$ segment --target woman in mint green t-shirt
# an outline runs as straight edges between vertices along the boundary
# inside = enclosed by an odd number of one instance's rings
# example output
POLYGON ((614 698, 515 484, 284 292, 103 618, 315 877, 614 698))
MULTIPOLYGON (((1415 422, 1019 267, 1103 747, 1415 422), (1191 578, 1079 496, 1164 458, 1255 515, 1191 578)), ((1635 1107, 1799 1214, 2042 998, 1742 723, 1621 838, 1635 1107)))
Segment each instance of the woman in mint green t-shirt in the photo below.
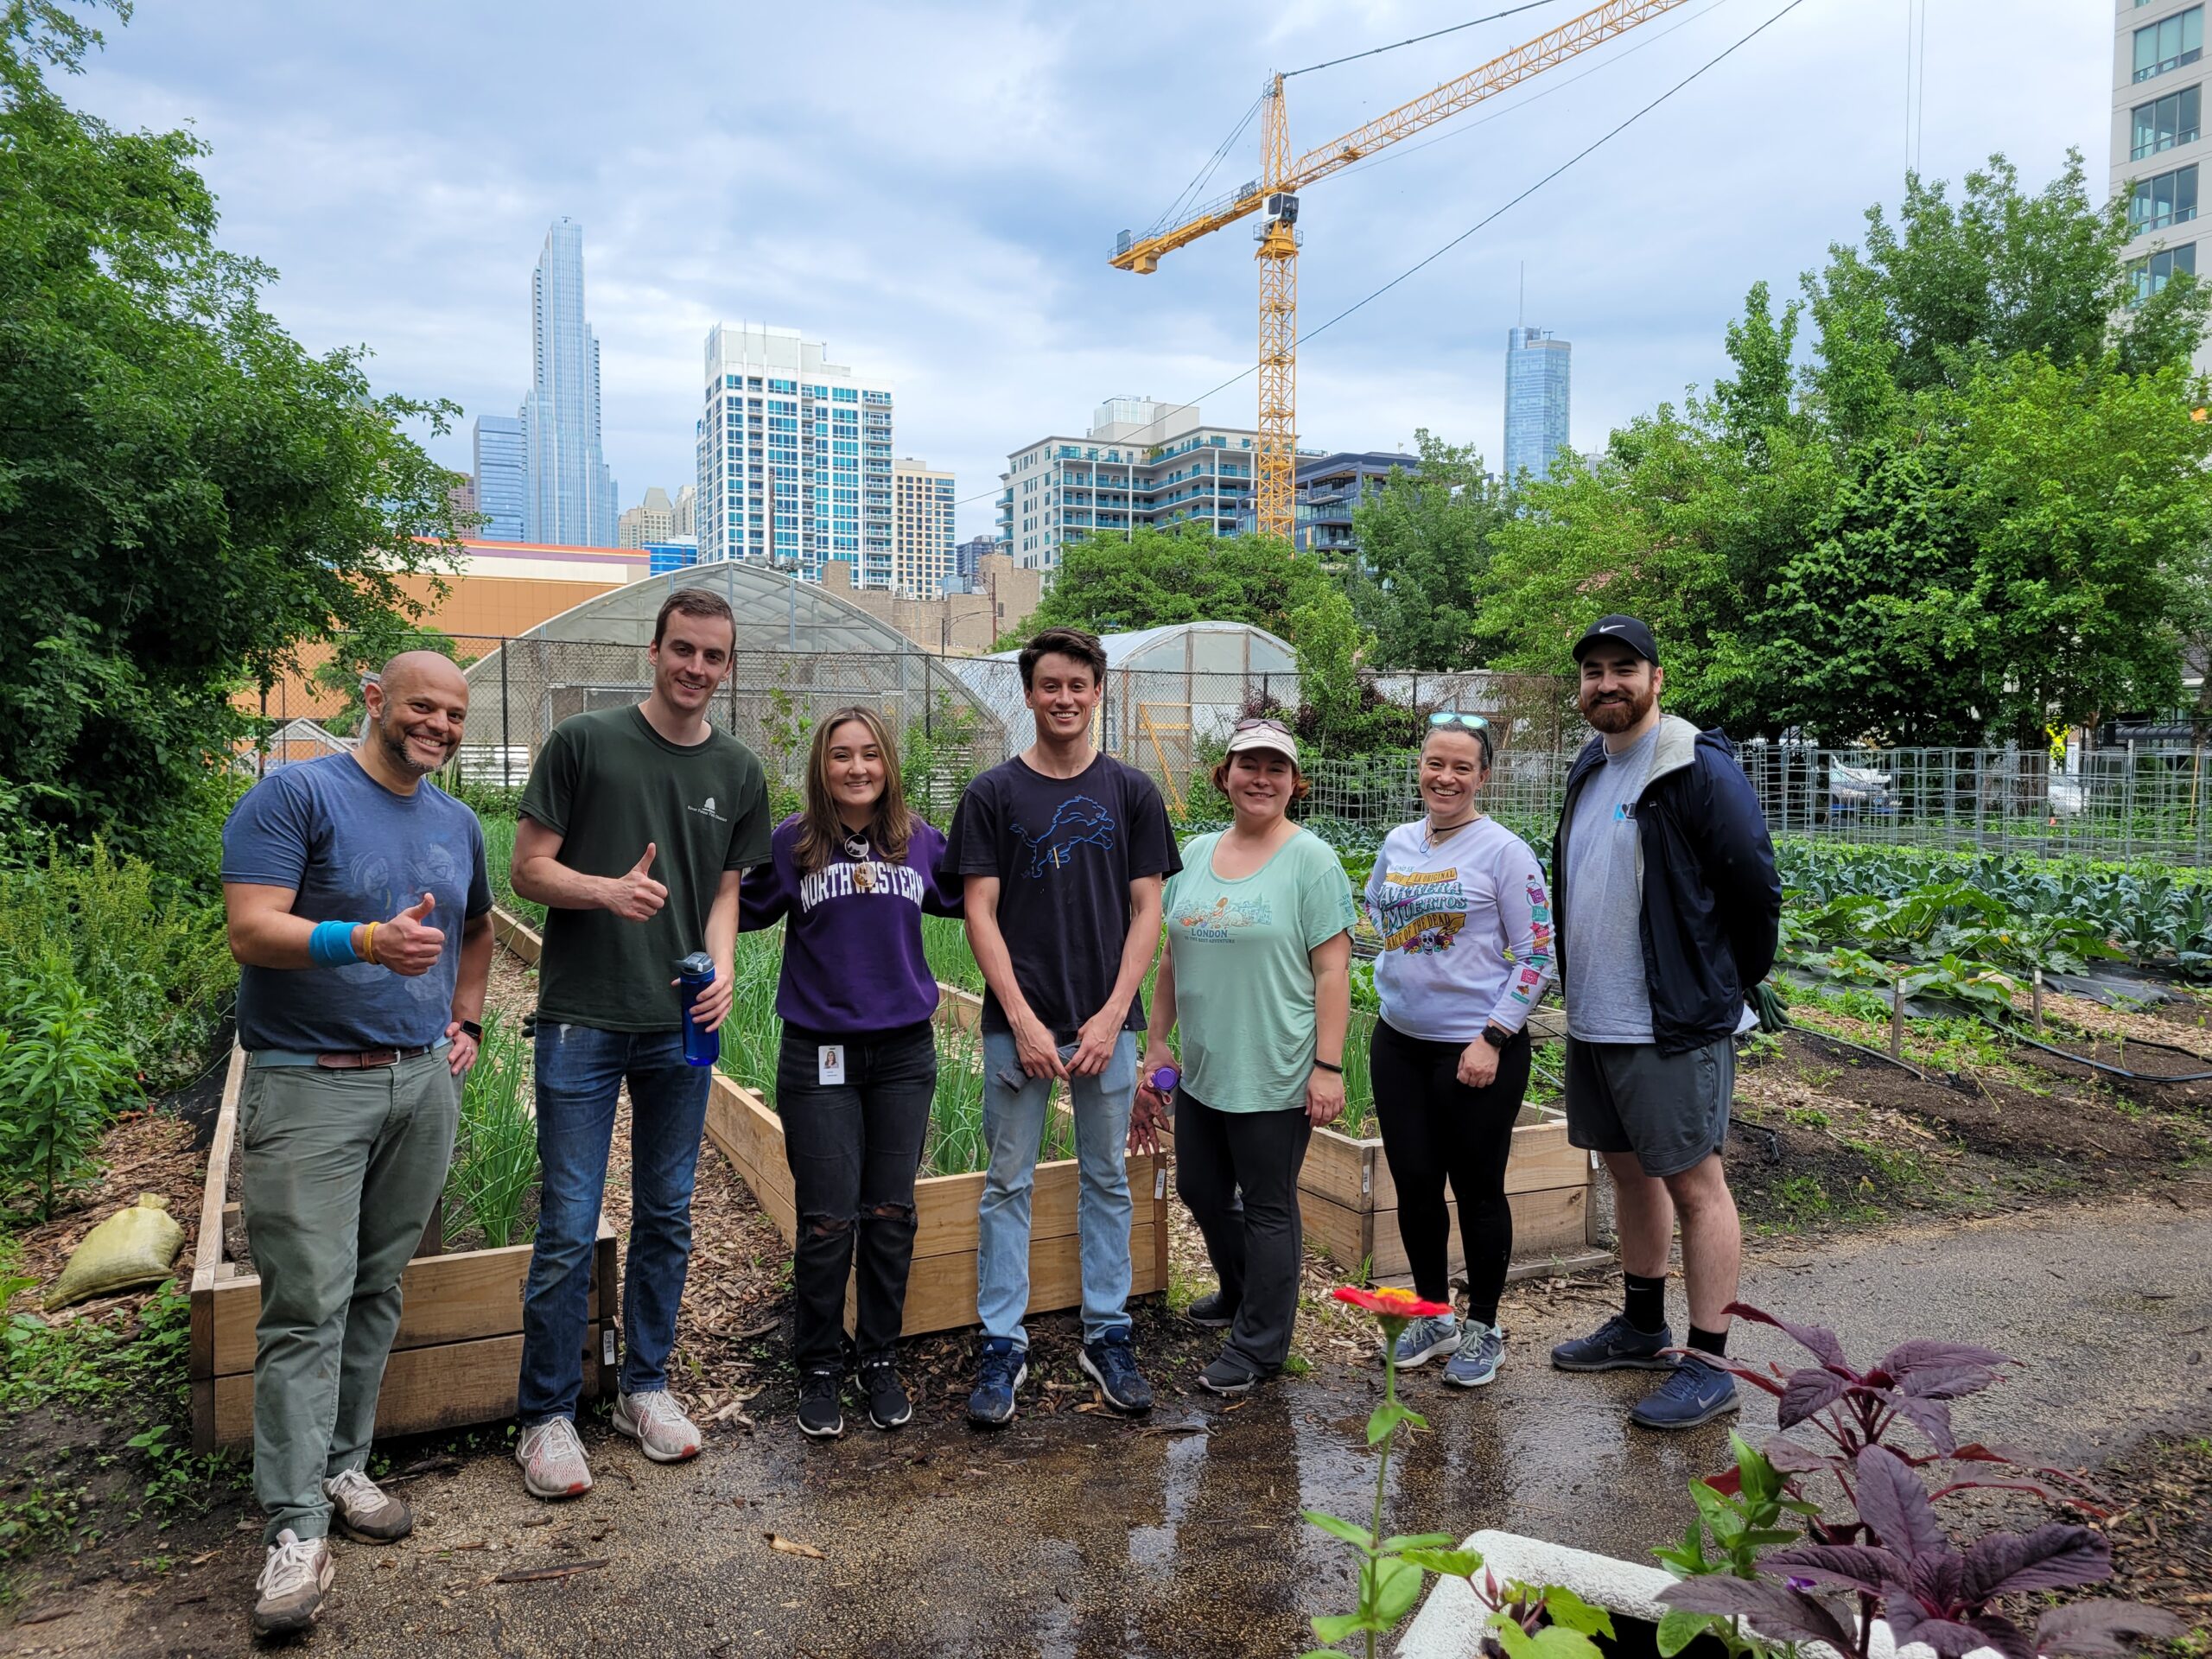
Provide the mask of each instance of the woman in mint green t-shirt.
MULTIPOLYGON (((1173 1104, 1178 1192, 1200 1228, 1221 1288, 1191 1305, 1194 1322, 1230 1331, 1224 1352, 1200 1375, 1201 1385, 1218 1394, 1240 1394, 1281 1369, 1289 1351, 1303 1249, 1296 1183, 1313 1127, 1333 1121, 1344 1109, 1342 1061, 1349 1011, 1350 931, 1356 915, 1350 884, 1333 849, 1287 819, 1288 806, 1307 792, 1293 736, 1279 721, 1240 721, 1212 779, 1235 811, 1230 829, 1192 840, 1165 893, 1166 944, 1158 971, 1141 1074, 1147 1078, 1172 1061, 1167 1034, 1180 1023, 1181 1077, 1173 1104)), ((1166 1103, 1147 1084, 1132 1121, 1132 1146, 1148 1143, 1166 1103)))

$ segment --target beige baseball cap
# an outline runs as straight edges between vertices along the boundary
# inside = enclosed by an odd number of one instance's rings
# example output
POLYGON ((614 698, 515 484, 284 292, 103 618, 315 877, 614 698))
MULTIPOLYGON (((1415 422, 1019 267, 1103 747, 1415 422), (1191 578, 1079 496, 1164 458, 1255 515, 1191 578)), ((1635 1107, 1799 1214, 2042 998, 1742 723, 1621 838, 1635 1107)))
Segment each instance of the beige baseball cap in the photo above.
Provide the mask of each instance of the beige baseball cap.
POLYGON ((1296 765, 1300 759, 1296 740, 1282 722, 1270 718, 1255 717, 1238 721, 1233 728, 1224 753, 1230 756, 1243 751, 1264 750, 1281 753, 1296 765))

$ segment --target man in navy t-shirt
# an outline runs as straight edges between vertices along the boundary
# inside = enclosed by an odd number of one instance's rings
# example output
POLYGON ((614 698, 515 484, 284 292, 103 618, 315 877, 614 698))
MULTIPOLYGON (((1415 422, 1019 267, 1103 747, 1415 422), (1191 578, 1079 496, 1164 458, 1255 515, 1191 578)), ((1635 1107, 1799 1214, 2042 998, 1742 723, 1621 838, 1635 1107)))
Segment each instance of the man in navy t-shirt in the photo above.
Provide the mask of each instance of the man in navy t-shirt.
POLYGON ((1147 777, 1095 749, 1089 734, 1103 691, 1106 655, 1095 635, 1055 627, 1031 640, 1018 660, 1037 735, 1030 749, 977 777, 964 792, 947 840, 946 866, 965 878, 966 931, 984 977, 984 1122, 991 1158, 979 1205, 978 1308, 985 1338, 968 1414, 979 1426, 1008 1422, 1026 1368, 1031 1192, 1052 1082, 1068 1085, 1077 1137, 1084 1341, 1080 1363, 1117 1410, 1148 1410, 1153 1395, 1136 1364, 1126 1303, 1132 1279, 1129 1239, 1132 1209, 1124 1159, 1144 1015, 1140 992, 1160 940, 1162 879, 1181 865, 1160 791, 1147 777))
POLYGON ((444 656, 423 651, 397 656, 366 690, 369 722, 355 752, 283 767, 244 796, 225 827, 222 873, 232 950, 243 967, 237 1006, 239 1043, 248 1055, 238 1116, 244 1217, 261 1290, 254 1382, 254 1487, 268 1518, 251 1627, 264 1637, 303 1631, 312 1624, 334 1574, 328 1528, 361 1542, 393 1542, 412 1529, 408 1505, 365 1476, 380 1382, 401 1312, 400 1281, 445 1185, 463 1074, 476 1054, 493 939, 483 836, 473 812, 426 780, 458 748, 469 696, 465 678, 444 656))

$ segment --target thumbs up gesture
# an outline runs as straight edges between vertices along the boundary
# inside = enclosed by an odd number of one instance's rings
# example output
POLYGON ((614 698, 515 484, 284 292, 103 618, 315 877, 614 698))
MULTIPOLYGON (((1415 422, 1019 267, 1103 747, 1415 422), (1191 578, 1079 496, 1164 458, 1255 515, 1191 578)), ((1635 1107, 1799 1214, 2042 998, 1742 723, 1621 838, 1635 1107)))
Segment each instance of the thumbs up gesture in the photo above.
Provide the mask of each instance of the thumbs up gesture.
POLYGON ((633 921, 648 920, 664 906, 667 895, 666 887, 649 874, 657 855, 657 844, 649 842, 639 861, 623 875, 608 880, 604 907, 618 916, 633 921))
POLYGON ((426 891, 419 900, 377 926, 371 944, 374 958, 391 971, 406 976, 421 976, 436 964, 445 946, 445 933, 429 922, 435 902, 433 895, 426 891))

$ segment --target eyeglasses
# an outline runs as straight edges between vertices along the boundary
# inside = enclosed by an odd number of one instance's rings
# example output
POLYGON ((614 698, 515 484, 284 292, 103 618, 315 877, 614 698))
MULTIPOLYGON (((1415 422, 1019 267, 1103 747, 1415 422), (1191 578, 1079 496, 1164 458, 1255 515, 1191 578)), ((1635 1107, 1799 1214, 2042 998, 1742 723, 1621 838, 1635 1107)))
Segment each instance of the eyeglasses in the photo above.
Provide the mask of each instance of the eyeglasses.
POLYGON ((1490 725, 1486 718, 1478 715, 1456 710, 1437 710, 1428 716, 1428 725, 1433 728, 1446 728, 1457 727, 1477 732, 1486 732, 1490 725))
POLYGON ((1232 728, 1232 734, 1255 730, 1267 730, 1289 735, 1288 728, 1281 721, 1268 717, 1248 717, 1236 721, 1232 728))

